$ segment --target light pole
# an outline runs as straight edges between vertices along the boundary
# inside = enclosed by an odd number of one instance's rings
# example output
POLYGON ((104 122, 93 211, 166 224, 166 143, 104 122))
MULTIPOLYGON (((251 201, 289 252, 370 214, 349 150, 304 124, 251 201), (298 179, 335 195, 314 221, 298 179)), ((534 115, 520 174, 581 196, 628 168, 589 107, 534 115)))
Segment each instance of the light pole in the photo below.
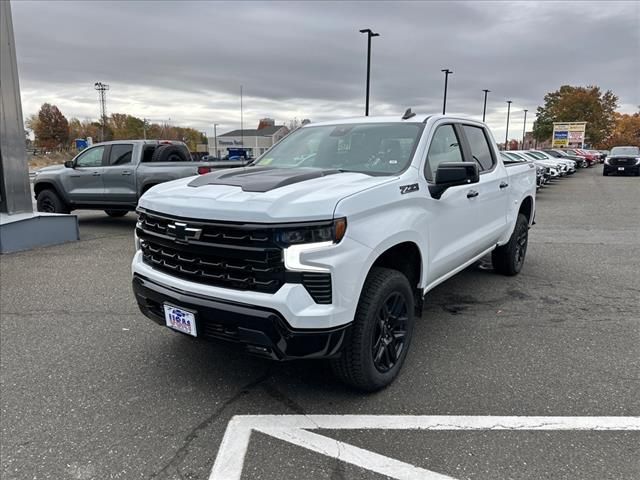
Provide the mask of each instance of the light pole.
POLYGON ((523 129, 522 146, 522 150, 525 150, 525 144, 526 126, 526 121, 528 109, 524 109, 524 122, 523 129))
POLYGON ((370 28, 358 30, 361 33, 366 33, 367 35, 368 46, 367 49, 367 66, 366 89, 366 97, 365 112, 365 116, 369 116, 369 107, 370 85, 370 74, 371 52, 371 38, 374 37, 380 36, 380 34, 373 32, 370 28))
POLYGON ((483 113, 482 121, 485 122, 486 113, 487 97, 487 96, 490 91, 491 90, 485 89, 483 90, 484 94, 484 98, 483 113))
POLYGON ((508 145, 508 134, 509 124, 510 110, 510 106, 512 102, 513 101, 509 100, 507 102, 508 106, 507 119, 506 129, 505 140, 505 150, 509 150, 508 145))
POLYGON ((218 152, 217 135, 217 126, 219 125, 214 123, 214 139, 215 157, 218 158, 219 158, 218 152))
POLYGON ((446 110, 447 89, 448 83, 448 76, 454 72, 448 69, 442 69, 441 72, 445 73, 444 97, 443 102, 443 115, 445 114, 446 110))

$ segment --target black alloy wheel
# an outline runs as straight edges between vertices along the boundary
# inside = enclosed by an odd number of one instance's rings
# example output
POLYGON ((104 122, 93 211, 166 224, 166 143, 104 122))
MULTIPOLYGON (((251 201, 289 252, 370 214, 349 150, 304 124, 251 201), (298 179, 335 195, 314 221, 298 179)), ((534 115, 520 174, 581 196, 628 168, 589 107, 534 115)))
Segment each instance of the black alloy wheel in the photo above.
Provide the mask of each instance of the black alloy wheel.
POLYGON ((397 292, 393 292, 387 298, 377 311, 376 323, 373 334, 372 350, 374 365, 378 371, 385 373, 391 370, 397 363, 403 351, 407 334, 407 325, 409 317, 408 307, 403 295, 397 292))

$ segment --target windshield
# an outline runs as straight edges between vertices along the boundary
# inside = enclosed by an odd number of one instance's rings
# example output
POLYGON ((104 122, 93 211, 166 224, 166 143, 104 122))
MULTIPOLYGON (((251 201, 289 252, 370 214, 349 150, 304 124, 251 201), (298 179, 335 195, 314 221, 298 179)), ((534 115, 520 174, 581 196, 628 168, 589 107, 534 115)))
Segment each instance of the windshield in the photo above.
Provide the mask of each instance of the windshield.
POLYGON ((629 146, 627 147, 613 147, 610 152, 609 156, 620 155, 640 156, 640 148, 638 147, 629 146))
POLYGON ((536 152, 528 151, 530 152, 524 152, 528 155, 535 159, 542 160, 546 160, 549 158, 543 154, 536 152))
POLYGON ((288 136, 257 160, 255 165, 282 168, 298 168, 309 167, 358 172, 374 175, 390 175, 400 173, 408 167, 424 125, 420 123, 364 123, 356 124, 307 127, 299 129, 288 136))

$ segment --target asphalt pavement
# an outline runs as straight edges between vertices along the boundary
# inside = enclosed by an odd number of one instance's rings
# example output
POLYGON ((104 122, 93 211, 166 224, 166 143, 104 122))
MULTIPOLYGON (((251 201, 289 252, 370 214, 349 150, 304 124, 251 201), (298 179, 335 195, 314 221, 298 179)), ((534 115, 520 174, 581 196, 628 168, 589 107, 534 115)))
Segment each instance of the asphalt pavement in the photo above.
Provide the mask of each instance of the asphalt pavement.
MULTIPOLYGON (((228 423, 234 415, 365 415, 546 416, 581 417, 640 416, 640 177, 603 177, 599 165, 554 182, 538 193, 536 224, 532 229, 525 267, 518 277, 497 276, 484 260, 429 292, 403 371, 394 384, 377 394, 363 394, 349 389, 333 379, 324 362, 278 364, 246 355, 231 344, 197 342, 153 323, 139 313, 131 293, 130 272, 135 214, 114 220, 101 212, 79 212, 81 242, 0 256, 0 476, 4 479, 208 479, 228 423)), ((321 430, 323 436, 430 471, 458 479, 640 479, 640 431, 572 431, 488 430, 430 431, 366 428, 321 430)), ((351 462, 255 431, 248 441, 242 479, 365 479, 388 478, 351 462)))

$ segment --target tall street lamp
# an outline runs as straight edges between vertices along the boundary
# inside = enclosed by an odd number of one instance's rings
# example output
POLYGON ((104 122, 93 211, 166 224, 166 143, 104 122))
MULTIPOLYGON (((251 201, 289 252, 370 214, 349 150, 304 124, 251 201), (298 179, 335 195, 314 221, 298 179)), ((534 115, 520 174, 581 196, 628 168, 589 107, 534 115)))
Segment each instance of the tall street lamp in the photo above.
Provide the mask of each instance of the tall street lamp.
POLYGON ((487 89, 485 89, 483 90, 484 94, 484 98, 483 113, 482 121, 485 122, 486 112, 487 98, 487 94, 491 91, 487 89))
POLYGON ((512 102, 513 101, 509 100, 507 102, 508 106, 507 119, 506 129, 505 140, 505 150, 508 150, 508 136, 509 124, 510 110, 510 106, 512 102))
POLYGON ((370 28, 358 30, 361 33, 366 33, 367 35, 368 46, 367 49, 367 66, 366 89, 366 97, 365 112, 365 116, 369 116, 369 108, 370 86, 370 74, 371 52, 371 38, 374 37, 380 36, 380 34, 373 32, 370 28))
POLYGON ((218 152, 217 133, 217 127, 219 124, 214 123, 213 128, 214 126, 214 133, 215 157, 217 158, 219 157, 218 152))
POLYGON ((525 144, 526 126, 526 121, 528 109, 524 109, 524 123, 523 127, 522 146, 522 150, 526 149, 525 148, 525 144))
POLYGON ((445 114, 446 110, 447 89, 448 83, 448 76, 454 72, 448 69, 442 69, 441 72, 445 73, 444 97, 443 102, 443 115, 445 114))

